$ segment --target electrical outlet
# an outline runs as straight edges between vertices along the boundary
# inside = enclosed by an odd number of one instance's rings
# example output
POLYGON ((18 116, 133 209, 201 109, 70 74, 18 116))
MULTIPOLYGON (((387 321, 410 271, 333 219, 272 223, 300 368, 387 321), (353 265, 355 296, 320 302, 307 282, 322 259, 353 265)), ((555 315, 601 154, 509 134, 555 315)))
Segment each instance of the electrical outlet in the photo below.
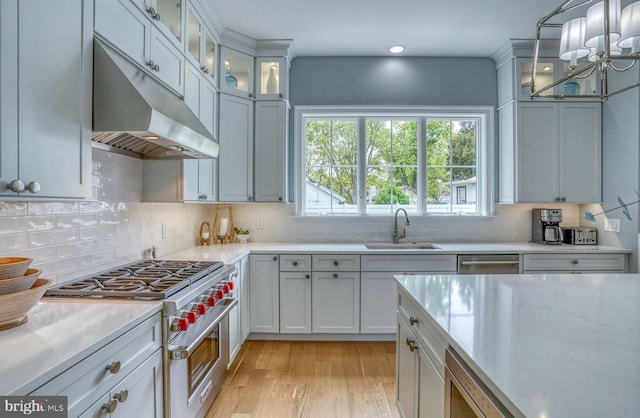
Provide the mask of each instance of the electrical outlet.
POLYGON ((264 218, 260 217, 256 218, 256 228, 257 230, 261 230, 264 229, 264 218))
POLYGON ((618 219, 613 219, 605 218, 604 221, 604 229, 605 231, 614 232, 620 232, 620 220, 618 219))
POLYGON ((166 223, 162 223, 162 238, 164 239, 169 237, 169 233, 168 226, 166 223))

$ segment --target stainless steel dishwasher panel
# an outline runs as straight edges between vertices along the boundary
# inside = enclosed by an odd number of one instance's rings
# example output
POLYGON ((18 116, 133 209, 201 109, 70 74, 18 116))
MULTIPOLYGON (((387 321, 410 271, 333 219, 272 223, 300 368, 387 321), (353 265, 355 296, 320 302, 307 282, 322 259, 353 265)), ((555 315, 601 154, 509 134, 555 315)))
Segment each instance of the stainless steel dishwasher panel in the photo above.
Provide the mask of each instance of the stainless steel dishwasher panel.
POLYGON ((457 273, 460 274, 516 274, 520 273, 520 256, 517 254, 482 254, 478 255, 459 255, 457 273))

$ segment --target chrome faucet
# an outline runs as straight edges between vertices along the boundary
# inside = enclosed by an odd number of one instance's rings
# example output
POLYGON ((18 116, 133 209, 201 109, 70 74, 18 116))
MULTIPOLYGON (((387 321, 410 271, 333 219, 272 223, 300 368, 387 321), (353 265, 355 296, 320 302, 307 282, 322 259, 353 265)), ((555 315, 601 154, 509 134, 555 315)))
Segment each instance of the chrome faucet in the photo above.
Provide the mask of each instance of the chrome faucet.
POLYGON ((410 224, 407 212, 404 208, 400 208, 396 210, 394 217, 394 228, 392 238, 392 242, 395 244, 399 243, 400 238, 401 239, 406 237, 406 231, 404 227, 402 233, 399 233, 398 228, 398 214, 400 211, 404 212, 405 218, 405 226, 410 224))

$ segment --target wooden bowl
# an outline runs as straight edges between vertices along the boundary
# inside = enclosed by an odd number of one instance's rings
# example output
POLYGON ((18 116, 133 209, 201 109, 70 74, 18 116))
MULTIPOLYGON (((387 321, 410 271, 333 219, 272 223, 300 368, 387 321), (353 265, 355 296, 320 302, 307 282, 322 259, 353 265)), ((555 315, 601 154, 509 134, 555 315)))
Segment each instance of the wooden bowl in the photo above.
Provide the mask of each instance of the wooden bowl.
POLYGON ((10 257, 0 257, 0 280, 4 279, 20 277, 24 275, 26 270, 32 262, 32 258, 10 257))
POLYGON ((48 287, 52 283, 51 279, 40 278, 35 281, 31 288, 20 292, 11 293, 4 295, 0 295, 0 330, 11 328, 26 323, 28 319, 27 314, 30 309, 35 306, 44 294, 48 287))
POLYGON ((26 271, 24 276, 19 277, 0 280, 0 295, 1 295, 23 291, 29 289, 34 283, 41 273, 41 270, 37 269, 30 268, 26 270, 26 271))

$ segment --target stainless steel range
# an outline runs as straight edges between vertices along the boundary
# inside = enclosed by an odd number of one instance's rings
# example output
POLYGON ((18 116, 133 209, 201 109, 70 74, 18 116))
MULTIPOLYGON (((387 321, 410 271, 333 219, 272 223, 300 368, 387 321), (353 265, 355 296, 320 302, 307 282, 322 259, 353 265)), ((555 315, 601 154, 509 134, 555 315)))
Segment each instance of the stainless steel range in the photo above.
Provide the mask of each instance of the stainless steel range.
POLYGON ((50 297, 80 297, 89 300, 100 298, 125 298, 133 300, 163 300, 163 325, 164 409, 165 417, 180 418, 201 417, 205 415, 224 382, 229 354, 228 313, 237 303, 234 284, 237 274, 233 265, 225 265, 221 262, 193 261, 149 260, 134 263, 71 282, 52 287, 44 295, 50 297))

